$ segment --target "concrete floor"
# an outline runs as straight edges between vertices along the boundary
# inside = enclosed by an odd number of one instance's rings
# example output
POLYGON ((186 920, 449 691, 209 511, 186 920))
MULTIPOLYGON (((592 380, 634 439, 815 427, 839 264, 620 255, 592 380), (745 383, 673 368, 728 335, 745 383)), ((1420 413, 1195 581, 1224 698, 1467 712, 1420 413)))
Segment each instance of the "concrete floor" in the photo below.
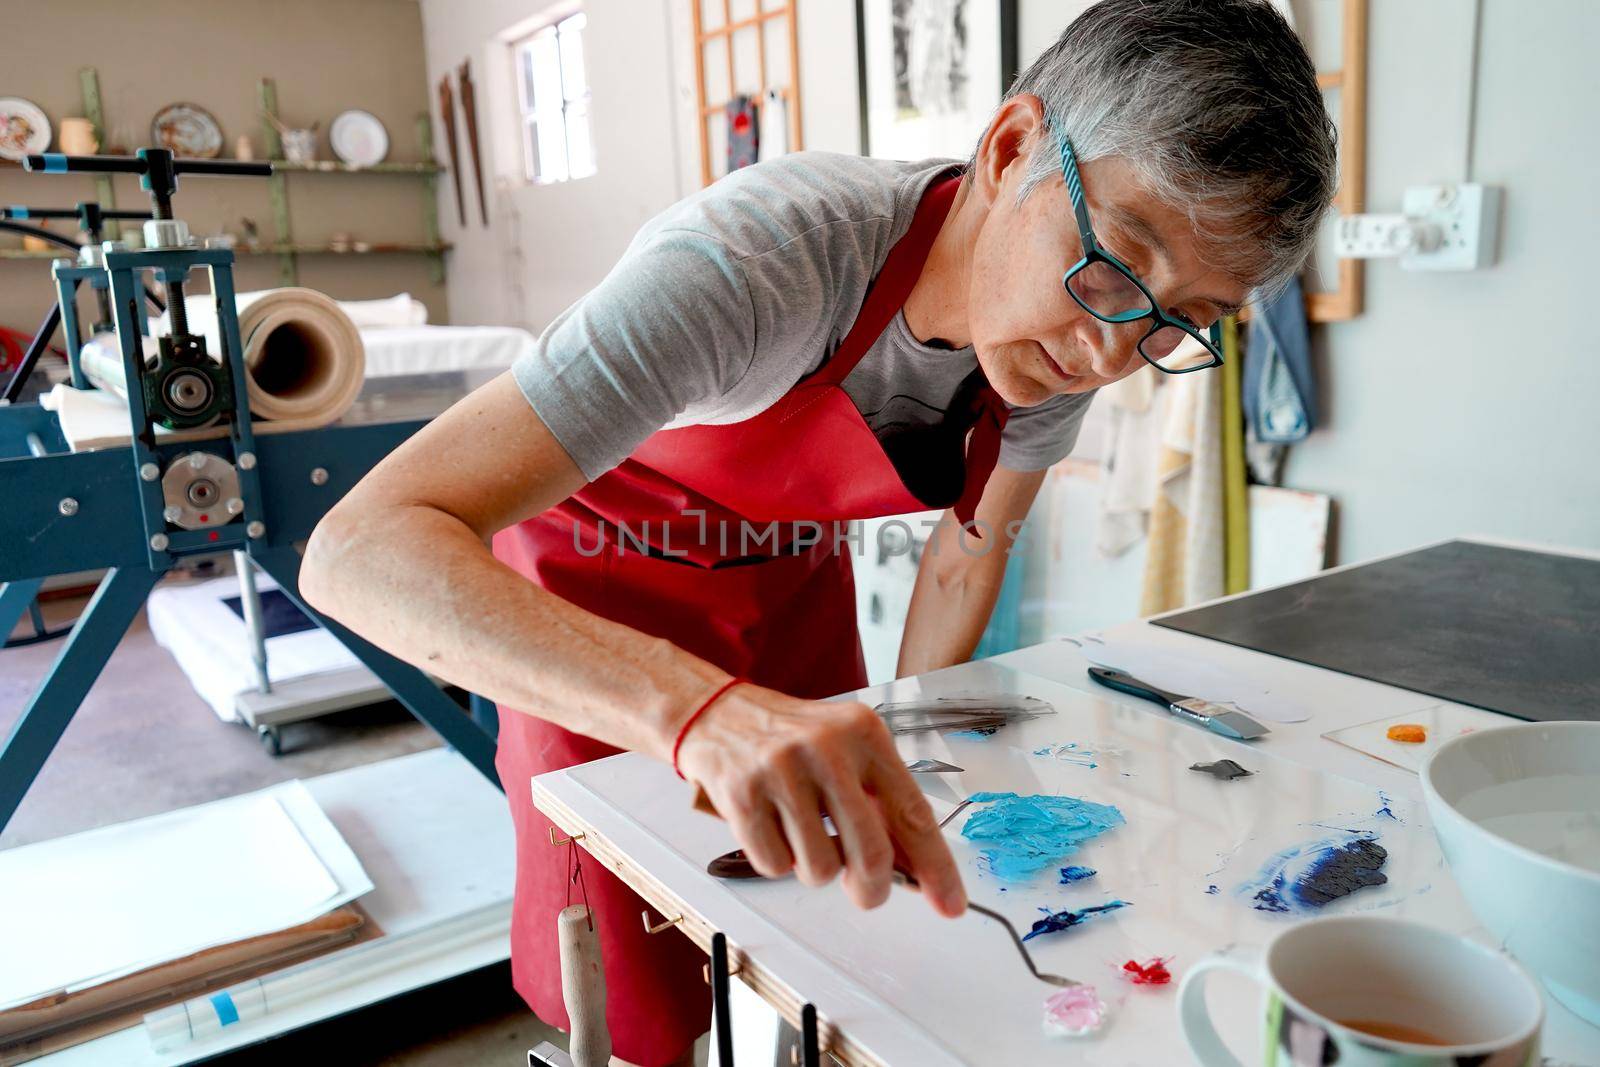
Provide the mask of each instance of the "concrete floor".
MULTIPOLYGON (((282 756, 270 756, 247 726, 221 722, 193 691, 169 654, 154 642, 142 613, 117 649, 0 840, 3 849, 253 790, 284 780, 313 776, 437 746, 437 738, 396 704, 381 705, 284 727, 282 756)), ((328 1061, 328 1049, 339 1048, 339 1062, 421 1067, 467 1064, 524 1065, 527 1050, 543 1039, 565 1046, 564 1036, 541 1023, 511 990, 508 965, 488 968, 214 1061, 235 1066, 328 1061)), ((7 734, 63 644, 58 640, 29 647, 0 650, 0 736, 7 734)), ((84 601, 76 599, 46 602, 46 618, 53 624, 74 618, 84 601)), ((26 619, 17 633, 32 632, 26 619)))

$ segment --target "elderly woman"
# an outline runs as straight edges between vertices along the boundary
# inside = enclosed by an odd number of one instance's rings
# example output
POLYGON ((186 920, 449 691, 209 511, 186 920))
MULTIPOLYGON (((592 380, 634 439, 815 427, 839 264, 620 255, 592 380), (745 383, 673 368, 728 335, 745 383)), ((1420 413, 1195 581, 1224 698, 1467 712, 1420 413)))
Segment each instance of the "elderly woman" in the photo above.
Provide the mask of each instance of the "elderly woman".
MULTIPOLYGON (((528 801, 529 777, 629 748, 669 762, 707 795, 762 873, 820 885, 837 876, 859 907, 884 901, 898 855, 939 915, 956 916, 966 901, 955 863, 881 721, 864 704, 820 699, 864 686, 847 541, 834 524, 928 509, 949 509, 922 558, 899 660, 904 675, 969 658, 994 604, 1008 548, 1049 466, 1067 455, 1094 390, 1131 374, 1198 371, 1222 361, 1207 328, 1301 266, 1333 190, 1335 145, 1310 62, 1292 30, 1265 0, 1105 0, 1082 16, 1017 79, 968 161, 891 162, 806 152, 738 171, 652 219, 601 284, 556 319, 513 370, 457 404, 374 469, 318 526, 302 576, 310 602, 391 652, 501 705, 500 767, 519 842, 512 966, 517 989, 546 1021, 564 1023, 553 921, 567 894, 565 858, 546 843, 546 823, 528 801)), ((678 1063, 707 1022, 699 954, 677 933, 647 939, 639 927, 640 903, 608 872, 590 867, 586 886, 599 920, 616 1054, 636 1064, 678 1063)))

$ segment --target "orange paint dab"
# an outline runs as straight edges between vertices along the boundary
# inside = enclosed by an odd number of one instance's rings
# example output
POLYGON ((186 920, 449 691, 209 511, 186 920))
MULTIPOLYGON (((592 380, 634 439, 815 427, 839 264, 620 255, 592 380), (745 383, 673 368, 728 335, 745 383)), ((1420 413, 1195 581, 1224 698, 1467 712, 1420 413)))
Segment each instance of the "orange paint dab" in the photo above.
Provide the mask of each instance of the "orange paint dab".
POLYGON ((1388 728, 1386 735, 1390 740, 1405 743, 1422 743, 1426 741, 1427 732, 1425 727, 1415 724, 1397 724, 1388 728))

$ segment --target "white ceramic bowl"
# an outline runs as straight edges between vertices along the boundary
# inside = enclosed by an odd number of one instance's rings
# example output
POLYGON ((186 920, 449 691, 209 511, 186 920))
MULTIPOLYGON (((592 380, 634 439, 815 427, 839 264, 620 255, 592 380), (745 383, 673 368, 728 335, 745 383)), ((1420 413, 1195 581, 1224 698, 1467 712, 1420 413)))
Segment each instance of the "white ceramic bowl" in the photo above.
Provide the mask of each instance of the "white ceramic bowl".
POLYGON ((1542 980, 1552 996, 1588 1022, 1600 1027, 1600 722, 1523 723, 1464 735, 1441 746, 1423 766, 1421 776, 1425 797, 1444 855, 1471 908, 1490 933, 1542 980))

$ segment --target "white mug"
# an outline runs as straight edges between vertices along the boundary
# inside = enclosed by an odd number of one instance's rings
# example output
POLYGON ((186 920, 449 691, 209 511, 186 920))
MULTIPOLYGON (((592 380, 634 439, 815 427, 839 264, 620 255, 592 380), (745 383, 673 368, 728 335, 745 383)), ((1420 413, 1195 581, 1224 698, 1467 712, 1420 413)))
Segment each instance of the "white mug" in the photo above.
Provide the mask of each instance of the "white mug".
POLYGON ((1538 988, 1510 957, 1447 932, 1408 921, 1364 915, 1342 915, 1307 921, 1282 931, 1265 949, 1232 949, 1207 957, 1188 970, 1179 989, 1178 1008, 1185 1038, 1202 1067, 1238 1067, 1239 1063, 1216 1034, 1205 1005, 1205 975, 1217 969, 1245 974, 1266 987, 1262 1042, 1264 1067, 1438 1067, 1467 1062, 1483 1067, 1518 1067, 1537 1062, 1544 1007, 1538 988))

